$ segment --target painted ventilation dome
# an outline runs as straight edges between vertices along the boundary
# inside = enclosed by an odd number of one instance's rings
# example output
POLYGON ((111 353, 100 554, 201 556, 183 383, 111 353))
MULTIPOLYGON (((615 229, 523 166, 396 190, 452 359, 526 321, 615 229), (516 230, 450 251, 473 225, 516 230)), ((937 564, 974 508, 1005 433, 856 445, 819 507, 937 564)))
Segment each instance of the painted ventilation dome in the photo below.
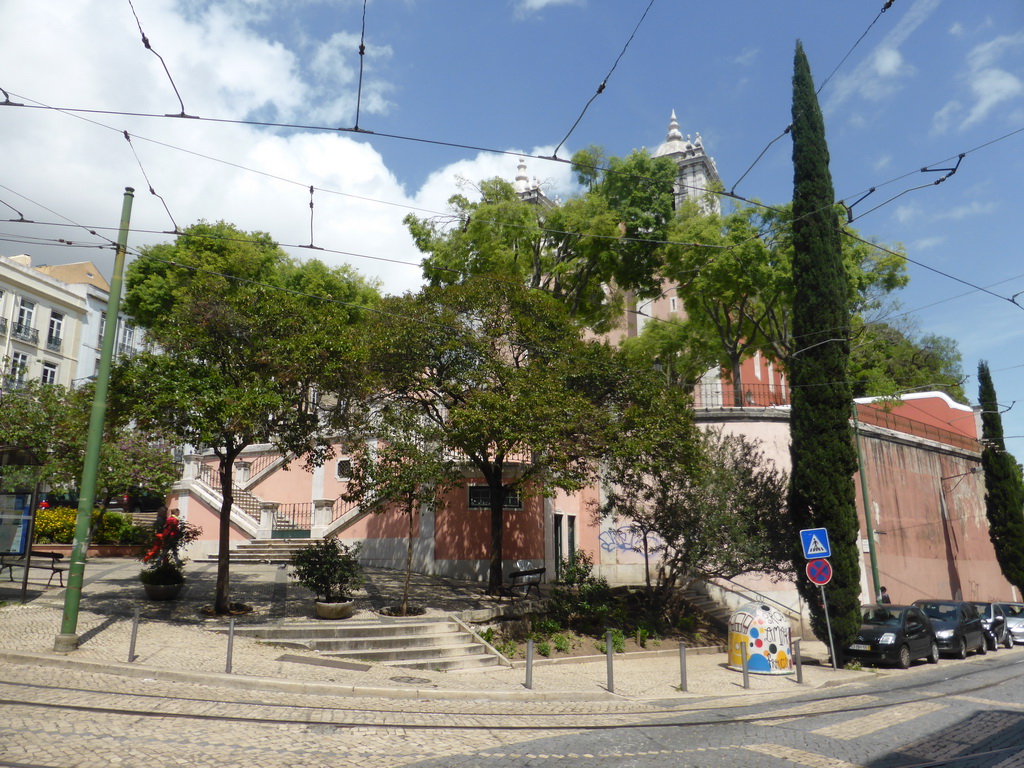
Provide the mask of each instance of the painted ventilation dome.
POLYGON ((750 673, 770 675, 793 674, 791 629, 788 621, 780 611, 759 603, 749 603, 736 610, 729 621, 729 668, 742 670, 742 654, 745 646, 748 660, 748 669, 750 673))

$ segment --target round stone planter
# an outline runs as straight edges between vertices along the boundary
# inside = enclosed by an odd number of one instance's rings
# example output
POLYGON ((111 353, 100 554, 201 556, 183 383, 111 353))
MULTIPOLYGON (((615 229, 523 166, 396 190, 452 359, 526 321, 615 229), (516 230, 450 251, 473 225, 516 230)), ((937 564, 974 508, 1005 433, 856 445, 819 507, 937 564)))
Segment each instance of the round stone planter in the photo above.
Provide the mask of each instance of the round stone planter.
POLYGON ((317 618, 324 619, 333 620, 349 618, 353 615, 355 602, 352 599, 344 602, 315 602, 315 614, 317 618))
POLYGON ((163 601, 177 599, 185 583, 167 584, 159 584, 143 583, 144 590, 149 598, 156 601, 163 601))

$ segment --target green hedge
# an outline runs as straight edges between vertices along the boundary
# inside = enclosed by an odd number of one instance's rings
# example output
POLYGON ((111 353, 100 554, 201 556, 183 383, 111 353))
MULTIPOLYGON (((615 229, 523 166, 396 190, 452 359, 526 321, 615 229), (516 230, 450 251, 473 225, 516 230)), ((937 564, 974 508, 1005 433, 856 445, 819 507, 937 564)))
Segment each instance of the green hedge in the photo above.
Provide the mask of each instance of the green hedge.
MULTIPOLYGON (((34 533, 34 543, 43 544, 69 544, 73 542, 78 510, 70 507, 54 507, 37 510, 34 533)), ((134 526, 121 512, 107 511, 93 540, 94 544, 144 544, 152 537, 152 531, 147 527, 134 526)), ((100 511, 94 509, 92 523, 96 524, 100 511)))

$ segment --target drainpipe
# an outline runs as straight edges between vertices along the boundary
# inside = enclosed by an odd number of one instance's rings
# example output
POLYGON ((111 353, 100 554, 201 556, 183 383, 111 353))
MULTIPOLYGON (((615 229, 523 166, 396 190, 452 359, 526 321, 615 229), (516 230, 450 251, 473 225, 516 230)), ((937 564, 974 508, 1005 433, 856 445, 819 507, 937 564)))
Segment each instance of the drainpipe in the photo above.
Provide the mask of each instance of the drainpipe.
POLYGON ((877 600, 880 588, 878 568, 874 537, 873 525, 868 492, 867 473, 861 441, 860 428, 858 416, 858 404, 854 400, 853 405, 854 428, 859 467, 859 472, 864 510, 866 530, 871 568, 873 592, 873 600, 877 600))

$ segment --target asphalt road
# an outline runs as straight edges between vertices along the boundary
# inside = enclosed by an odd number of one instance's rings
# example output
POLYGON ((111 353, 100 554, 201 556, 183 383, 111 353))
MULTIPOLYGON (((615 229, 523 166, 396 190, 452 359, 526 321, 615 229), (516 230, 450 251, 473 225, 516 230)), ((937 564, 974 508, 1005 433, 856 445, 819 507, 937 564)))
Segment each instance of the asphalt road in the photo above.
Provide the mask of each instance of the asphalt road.
POLYGON ((672 766, 808 766, 812 768, 953 766, 960 768, 1024 766, 1024 651, 1018 649, 960 661, 947 660, 892 674, 862 677, 857 683, 782 698, 734 697, 657 700, 626 699, 600 702, 359 699, 228 688, 114 676, 46 666, 0 663, 0 765, 81 767, 246 766, 301 768, 308 766, 672 766))

